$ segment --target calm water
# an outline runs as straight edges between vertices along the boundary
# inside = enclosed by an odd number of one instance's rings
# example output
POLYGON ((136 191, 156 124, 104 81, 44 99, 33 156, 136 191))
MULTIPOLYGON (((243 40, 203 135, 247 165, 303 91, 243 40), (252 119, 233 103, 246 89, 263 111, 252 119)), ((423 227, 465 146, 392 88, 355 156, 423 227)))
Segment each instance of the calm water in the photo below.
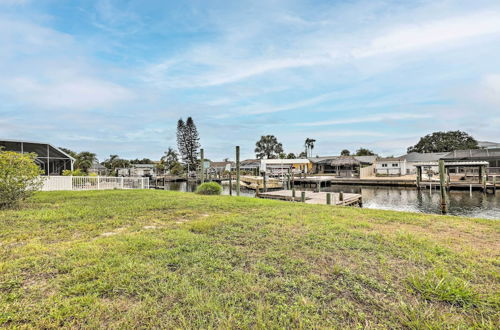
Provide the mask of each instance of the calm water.
MULTIPOLYGON (((439 190, 423 190, 419 192, 415 189, 396 187, 350 186, 352 185, 334 185, 322 188, 322 191, 357 193, 362 195, 364 208, 382 209, 415 212, 432 213, 440 214, 440 199, 439 190)), ((496 196, 492 194, 484 194, 479 191, 473 191, 471 195, 468 191, 451 191, 449 194, 449 214, 463 216, 496 219, 500 219, 500 192, 497 192, 496 196)), ((180 182, 167 184, 167 189, 170 190, 194 192, 197 184, 193 183, 180 182)), ((255 192, 251 190, 242 190, 240 195, 244 196, 255 197, 255 192)), ((223 185, 223 194, 229 194, 229 185, 223 185)), ((307 190, 313 190, 309 188, 304 188, 307 190)))

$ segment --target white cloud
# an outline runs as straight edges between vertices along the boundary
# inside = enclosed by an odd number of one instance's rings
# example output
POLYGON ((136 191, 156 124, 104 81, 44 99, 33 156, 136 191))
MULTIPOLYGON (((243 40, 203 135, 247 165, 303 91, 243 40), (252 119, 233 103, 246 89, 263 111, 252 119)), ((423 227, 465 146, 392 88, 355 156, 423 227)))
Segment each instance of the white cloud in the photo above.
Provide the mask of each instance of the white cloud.
POLYGON ((9 86, 9 91, 24 103, 25 102, 43 108, 90 110, 96 108, 104 108, 133 99, 134 94, 129 90, 113 83, 87 77, 72 77, 72 79, 58 81, 51 83, 42 83, 33 79, 17 77, 3 83, 9 86))
POLYGON ((352 118, 320 121, 301 123, 295 124, 298 126, 304 126, 311 127, 318 126, 335 125, 350 124, 361 123, 374 122, 393 121, 397 121, 413 119, 421 119, 430 118, 433 116, 429 114, 425 114, 399 113, 387 113, 385 114, 378 114, 370 116, 361 116, 352 118))
POLYGON ((490 11, 486 11, 457 17, 454 17, 416 24, 391 27, 391 31, 376 37, 371 40, 368 47, 353 50, 352 55, 359 58, 380 55, 380 54, 396 52, 406 52, 419 49, 433 47, 442 47, 448 43, 463 41, 475 37, 491 34, 496 34, 500 33, 500 12, 490 11))

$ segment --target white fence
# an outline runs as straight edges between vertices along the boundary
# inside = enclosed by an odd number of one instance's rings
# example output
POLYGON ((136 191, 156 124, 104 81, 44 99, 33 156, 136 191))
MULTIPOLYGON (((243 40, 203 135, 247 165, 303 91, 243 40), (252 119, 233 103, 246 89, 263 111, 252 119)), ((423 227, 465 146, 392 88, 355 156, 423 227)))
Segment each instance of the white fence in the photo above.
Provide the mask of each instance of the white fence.
POLYGON ((149 178, 145 177, 110 177, 94 176, 96 177, 88 176, 49 176, 45 177, 41 177, 43 181, 42 191, 73 190, 79 191, 80 190, 95 190, 118 189, 149 189, 149 178))

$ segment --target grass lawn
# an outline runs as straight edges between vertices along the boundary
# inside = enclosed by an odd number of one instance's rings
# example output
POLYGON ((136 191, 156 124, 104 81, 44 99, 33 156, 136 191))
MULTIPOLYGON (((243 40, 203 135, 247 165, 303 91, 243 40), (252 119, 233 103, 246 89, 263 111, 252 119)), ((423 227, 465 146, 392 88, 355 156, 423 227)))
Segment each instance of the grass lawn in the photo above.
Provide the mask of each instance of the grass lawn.
POLYGON ((500 221, 314 205, 222 196, 217 197, 165 191, 117 191, 107 191, 39 193, 19 209, 0 211, 0 327, 89 327, 134 328, 138 327, 255 328, 363 327, 374 328, 497 327, 500 323, 500 221))

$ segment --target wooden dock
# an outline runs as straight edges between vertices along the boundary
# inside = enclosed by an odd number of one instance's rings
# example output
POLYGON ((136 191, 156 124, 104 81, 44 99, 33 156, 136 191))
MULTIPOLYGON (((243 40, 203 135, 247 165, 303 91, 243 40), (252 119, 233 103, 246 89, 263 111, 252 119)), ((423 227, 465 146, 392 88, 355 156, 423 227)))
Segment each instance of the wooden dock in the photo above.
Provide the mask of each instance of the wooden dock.
MULTIPOLYGON (((304 202, 308 204, 327 204, 328 195, 330 195, 330 205, 353 206, 362 206, 362 196, 359 194, 347 193, 319 192, 305 191, 305 198, 304 202)), ((279 190, 277 191, 272 191, 259 193, 258 196, 260 198, 271 199, 300 202, 302 201, 302 191, 295 191, 295 197, 293 197, 293 190, 279 190)))

